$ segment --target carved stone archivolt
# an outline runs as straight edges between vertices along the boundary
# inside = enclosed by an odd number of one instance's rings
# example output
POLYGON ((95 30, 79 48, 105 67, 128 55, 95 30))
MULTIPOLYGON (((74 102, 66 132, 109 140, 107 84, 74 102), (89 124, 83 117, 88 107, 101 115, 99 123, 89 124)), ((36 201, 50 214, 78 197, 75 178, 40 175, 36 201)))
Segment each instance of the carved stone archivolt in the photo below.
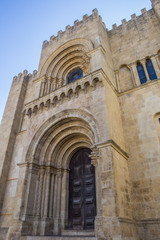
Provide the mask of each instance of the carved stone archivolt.
POLYGON ((41 86, 39 96, 41 97, 46 95, 51 92, 52 92, 66 84, 67 84, 67 79, 68 73, 78 68, 82 69, 84 74, 85 75, 90 73, 90 59, 87 53, 91 51, 93 47, 92 43, 88 40, 84 39, 75 39, 65 44, 59 49, 54 52, 47 60, 40 72, 40 76, 42 79, 44 75, 45 77, 41 81, 41 86))
POLYGON ((65 43, 53 53, 49 56, 44 65, 42 62, 42 68, 40 64, 40 77, 45 76, 43 75, 49 76, 56 77, 60 74, 59 73, 63 74, 63 73, 69 66, 70 65, 71 66, 76 63, 79 64, 82 62, 84 53, 87 53, 93 50, 93 45, 91 41, 86 39, 81 39, 74 39, 65 43))
MULTIPOLYGON (((73 110, 69 112, 60 113, 55 119, 60 119, 54 123, 51 119, 38 131, 30 145, 26 158, 26 167, 28 168, 27 175, 27 184, 24 185, 24 191, 26 194, 24 197, 24 207, 21 213, 22 218, 25 222, 30 221, 31 215, 32 217, 33 231, 36 235, 46 233, 51 235, 56 234, 60 234, 58 233, 68 225, 68 209, 69 167, 70 159, 77 150, 84 148, 91 148, 98 139, 98 132, 96 128, 96 124, 94 118, 89 114, 79 110, 73 110), (39 233, 38 227, 35 227, 34 221, 41 225, 43 223, 44 228, 41 228, 42 233, 39 233)), ((92 154, 91 153, 93 164, 96 158, 98 153, 95 148, 92 154)))

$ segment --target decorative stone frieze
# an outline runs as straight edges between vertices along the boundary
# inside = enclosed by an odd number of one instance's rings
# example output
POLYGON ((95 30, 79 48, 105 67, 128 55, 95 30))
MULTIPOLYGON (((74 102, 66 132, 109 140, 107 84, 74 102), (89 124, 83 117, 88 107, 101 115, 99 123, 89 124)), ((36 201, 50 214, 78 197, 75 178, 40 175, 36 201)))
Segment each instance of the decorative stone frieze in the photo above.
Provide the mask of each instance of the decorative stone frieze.
MULTIPOLYGON (((98 83, 104 84, 102 83, 105 81, 106 81, 103 75, 99 72, 98 72, 94 74, 89 74, 89 75, 78 80, 77 81, 64 86, 47 95, 42 98, 37 99, 35 103, 35 100, 33 103, 29 104, 29 107, 25 109, 26 113, 26 115, 30 118, 33 112, 35 116, 38 112, 42 112, 45 109, 49 109, 50 106, 54 107, 55 105, 59 103, 62 104, 63 102, 64 97, 66 102, 67 98, 69 100, 71 100, 72 97, 78 97, 78 92, 81 90, 83 90, 85 95, 85 93, 88 89, 89 88, 94 91, 98 83)), ((44 85, 44 81, 46 85, 46 80, 44 80, 42 84, 44 85)), ((60 84, 62 84, 62 80, 58 80, 60 81, 60 84)))

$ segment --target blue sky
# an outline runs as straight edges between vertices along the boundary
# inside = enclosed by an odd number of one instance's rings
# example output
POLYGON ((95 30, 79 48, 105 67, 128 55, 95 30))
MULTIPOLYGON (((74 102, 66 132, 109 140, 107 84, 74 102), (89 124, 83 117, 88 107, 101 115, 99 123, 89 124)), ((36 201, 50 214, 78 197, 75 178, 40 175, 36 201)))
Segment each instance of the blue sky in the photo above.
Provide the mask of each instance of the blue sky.
POLYGON ((134 13, 138 15, 141 14, 140 10, 145 7, 148 11, 151 7, 151 3, 150 0, 136 0, 132 1, 124 0, 83 0, 79 1, 71 0, 0 0, 0 78, 0 121, 2 116, 12 81, 13 77, 25 69, 32 73, 34 69, 38 69, 39 60, 41 51, 42 43, 45 40, 49 40, 51 35, 56 35, 59 30, 65 30, 65 25, 73 25, 73 22, 77 19, 81 20, 83 15, 92 13, 92 9, 97 8, 108 29, 111 29, 113 24, 116 23, 120 26, 122 18, 130 19, 130 15, 134 13))

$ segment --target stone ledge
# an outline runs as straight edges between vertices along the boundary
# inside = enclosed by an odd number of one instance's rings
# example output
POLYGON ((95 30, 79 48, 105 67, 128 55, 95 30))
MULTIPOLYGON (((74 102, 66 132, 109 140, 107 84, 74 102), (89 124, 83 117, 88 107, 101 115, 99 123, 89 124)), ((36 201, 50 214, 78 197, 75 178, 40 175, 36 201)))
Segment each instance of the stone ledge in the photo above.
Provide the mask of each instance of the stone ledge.
POLYGON ((82 236, 24 236, 26 237, 21 237, 20 240, 65 240, 63 239, 68 240, 76 240, 74 239, 79 240, 84 240, 82 239, 91 240, 96 240, 96 237, 82 236))

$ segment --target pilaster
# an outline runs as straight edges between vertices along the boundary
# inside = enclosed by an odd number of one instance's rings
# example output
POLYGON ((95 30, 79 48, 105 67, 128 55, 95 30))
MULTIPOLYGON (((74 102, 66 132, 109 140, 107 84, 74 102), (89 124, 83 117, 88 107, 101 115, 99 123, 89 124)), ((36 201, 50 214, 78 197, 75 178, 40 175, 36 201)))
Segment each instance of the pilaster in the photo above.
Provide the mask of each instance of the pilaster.
POLYGON ((97 202, 98 202, 97 209, 97 214, 95 222, 95 226, 96 234, 97 239, 122 239, 122 227, 125 232, 128 228, 130 233, 123 237, 129 237, 125 239, 131 239, 136 236, 135 227, 132 218, 132 210, 130 202, 130 189, 129 180, 128 165, 127 161, 128 157, 124 150, 119 147, 114 141, 110 140, 103 143, 96 144, 95 149, 93 147, 93 152, 91 157, 92 161, 96 168, 96 180, 97 202), (126 193, 121 190, 122 188, 127 189, 128 195, 126 199, 126 193), (100 173, 98 179, 97 176, 98 172, 100 173), (125 220, 122 224, 122 219, 125 220))
POLYGON ((136 64, 132 64, 128 66, 130 67, 128 68, 130 68, 134 83, 134 86, 138 86, 141 85, 139 77, 137 70, 136 64))
POLYGON ((61 193, 62 183, 62 179, 63 173, 61 171, 57 171, 56 180, 56 185, 57 189, 56 192, 54 208, 55 208, 54 211, 54 234, 60 234, 61 228, 60 223, 61 225, 60 209, 61 211, 61 193))
POLYGON ((119 81, 119 73, 117 69, 115 72, 115 74, 116 82, 118 91, 120 92, 121 91, 119 81))

